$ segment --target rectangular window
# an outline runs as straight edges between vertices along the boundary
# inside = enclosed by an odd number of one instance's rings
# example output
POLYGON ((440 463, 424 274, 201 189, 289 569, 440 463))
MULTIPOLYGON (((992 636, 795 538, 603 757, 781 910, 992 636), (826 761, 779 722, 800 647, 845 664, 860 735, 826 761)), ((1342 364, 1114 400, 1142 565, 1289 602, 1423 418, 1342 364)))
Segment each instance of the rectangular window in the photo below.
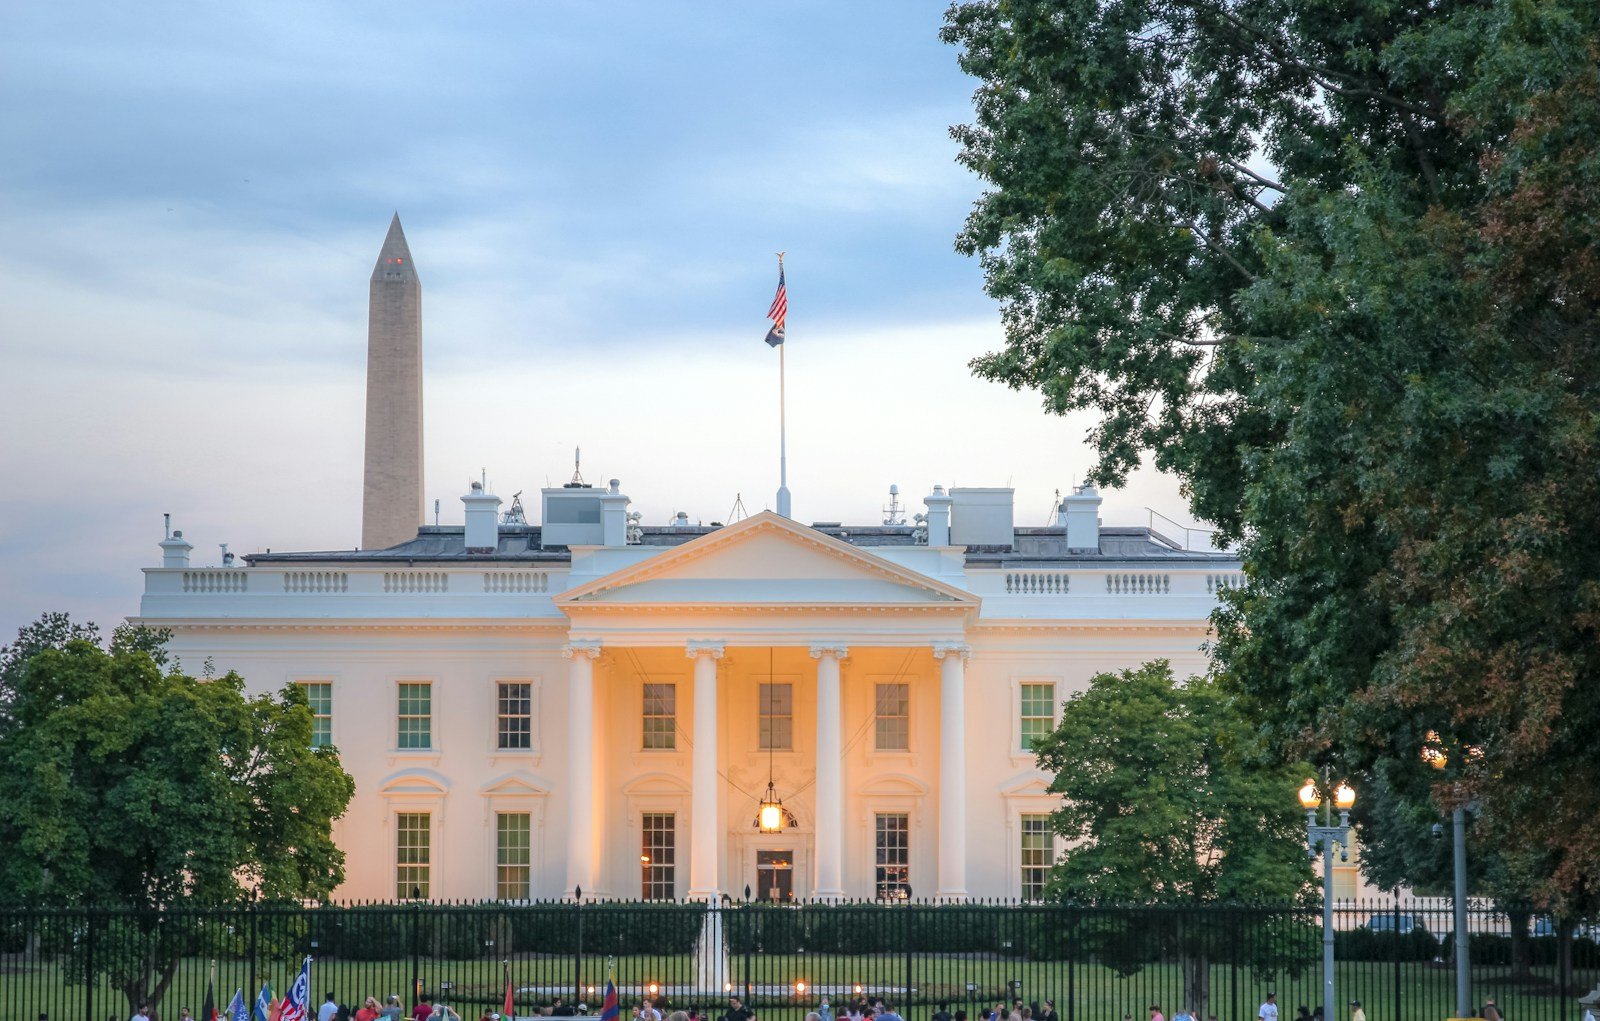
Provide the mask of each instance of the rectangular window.
POLYGON ((902 683, 876 684, 875 725, 875 749, 879 751, 909 751, 909 685, 902 683))
POLYGON ((497 715, 498 749, 531 749, 532 722, 531 684, 524 682, 503 682, 498 684, 497 715))
POLYGON ((530 899, 531 873, 531 813, 497 813, 497 854, 496 899, 504 901, 520 901, 530 899))
POLYGON ((759 750, 792 750, 792 683, 761 683, 759 687, 759 750))
POLYGON ((1020 746, 1023 751, 1031 751, 1037 739, 1051 733, 1055 724, 1055 684, 1051 682, 1031 682, 1020 684, 1020 746))
POLYGON ((643 749, 674 749, 676 745, 675 739, 676 721, 676 683, 644 683, 643 688, 643 749))
POLYGON ((878 813, 875 817, 875 840, 876 856, 875 895, 880 900, 903 900, 909 896, 909 815, 902 813, 878 813))
POLYGON ((1024 901, 1038 901, 1043 899, 1047 875, 1054 858, 1054 837, 1048 814, 1023 814, 1021 818, 1021 896, 1024 901))
POLYGON ((431 682, 410 682, 398 684, 398 749, 432 749, 431 734, 431 682))
POLYGON ((330 682, 300 682, 300 686, 306 694, 313 717, 313 731, 311 744, 313 748, 331 746, 331 722, 332 706, 330 682))
POLYGON ((645 813, 642 818, 643 835, 641 852, 642 880, 641 896, 645 900, 674 900, 676 896, 675 883, 675 813, 645 813))
POLYGON ((396 820, 396 895, 398 900, 428 899, 430 895, 431 843, 430 813, 398 813, 396 820))

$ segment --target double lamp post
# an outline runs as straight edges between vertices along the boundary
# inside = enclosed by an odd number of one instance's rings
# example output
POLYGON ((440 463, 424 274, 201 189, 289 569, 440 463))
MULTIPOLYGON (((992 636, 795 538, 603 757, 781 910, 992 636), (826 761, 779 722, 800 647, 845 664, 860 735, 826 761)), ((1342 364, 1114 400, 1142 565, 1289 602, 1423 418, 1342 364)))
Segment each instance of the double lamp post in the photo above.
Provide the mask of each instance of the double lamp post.
POLYGON ((1332 792, 1331 799, 1323 797, 1327 785, 1326 774, 1321 788, 1315 779, 1308 779, 1298 793, 1299 800, 1307 815, 1307 836, 1311 857, 1320 849, 1323 857, 1323 1016, 1326 1021, 1336 1021, 1336 1012, 1334 965, 1333 891, 1333 847, 1339 844, 1341 861, 1348 860, 1349 827, 1349 812, 1356 800, 1355 790, 1348 783, 1341 783, 1332 792), (1332 813, 1336 807, 1338 814, 1338 824, 1333 824, 1332 813), (1323 809, 1323 819, 1319 824, 1318 809, 1323 809))

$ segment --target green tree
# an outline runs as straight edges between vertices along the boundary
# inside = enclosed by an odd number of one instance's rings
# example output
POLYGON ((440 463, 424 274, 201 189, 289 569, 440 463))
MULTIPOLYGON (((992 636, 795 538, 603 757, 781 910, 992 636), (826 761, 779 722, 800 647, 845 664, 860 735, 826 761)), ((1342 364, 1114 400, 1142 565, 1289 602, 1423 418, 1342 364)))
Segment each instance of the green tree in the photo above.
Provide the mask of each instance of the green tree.
POLYGON ((1249 583, 1218 614, 1217 668, 1283 758, 1307 756, 1352 776, 1385 774, 1417 757, 1430 730, 1442 737, 1454 766, 1431 785, 1441 810, 1475 799, 1492 840, 1527 844, 1554 855, 1540 892, 1553 907, 1583 899, 1600 878, 1600 844, 1586 835, 1600 811, 1600 703, 1600 475, 1587 468, 1600 444, 1600 118, 1600 5, 1581 0, 980 0, 951 6, 944 32, 977 82, 974 123, 956 128, 964 162, 992 185, 974 206, 957 247, 982 256, 988 292, 1001 302, 1007 346, 974 362, 980 375, 1041 393, 1049 411, 1096 410, 1097 481, 1114 484, 1145 456, 1180 478, 1194 510, 1240 544, 1249 583))
MULTIPOLYGON (((1309 891, 1312 880, 1301 813, 1292 794, 1306 776, 1307 766, 1264 766, 1249 760, 1251 726, 1215 682, 1201 677, 1176 685, 1166 660, 1133 669, 1094 676, 1088 689, 1065 701, 1058 728, 1034 744, 1040 768, 1054 775, 1049 791, 1064 798, 1051 820, 1067 845, 1051 870, 1047 892, 1055 899, 1180 906, 1299 900, 1309 891)), ((1238 954, 1268 973, 1279 968, 1297 969, 1309 960, 1300 941, 1264 937, 1254 945, 1229 945, 1216 922, 1203 914, 1155 913, 1145 916, 1145 930, 1131 945, 1096 947, 1128 970, 1142 961, 1151 940, 1177 946, 1183 961, 1185 1004, 1209 1013, 1208 967, 1215 957, 1238 954)))
POLYGON ((331 840, 331 822, 343 814, 355 788, 333 749, 312 747, 312 717, 303 693, 292 684, 277 695, 246 696, 237 674, 204 680, 162 670, 151 650, 160 634, 121 630, 106 649, 97 644, 94 626, 73 626, 63 618, 44 618, 0 653, 0 677, 10 698, 0 731, 0 881, 10 898, 23 904, 53 906, 112 905, 148 909, 147 919, 127 938, 102 943, 123 948, 96 961, 133 1002, 159 1003, 186 945, 183 935, 160 925, 160 911, 171 907, 236 903, 252 893, 268 900, 325 897, 343 880, 343 855, 331 840))

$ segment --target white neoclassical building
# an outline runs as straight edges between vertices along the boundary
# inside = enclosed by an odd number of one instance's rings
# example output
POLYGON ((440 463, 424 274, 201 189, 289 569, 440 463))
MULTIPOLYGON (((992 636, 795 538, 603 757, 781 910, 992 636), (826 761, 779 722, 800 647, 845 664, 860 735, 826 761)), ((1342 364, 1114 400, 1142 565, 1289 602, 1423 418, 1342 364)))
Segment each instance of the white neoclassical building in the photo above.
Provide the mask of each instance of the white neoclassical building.
POLYGON ((414 538, 383 550, 256 554, 224 567, 193 566, 181 534, 163 541, 163 566, 148 569, 138 623, 171 629, 184 667, 239 671, 254 691, 304 684, 318 718, 318 740, 337 745, 357 793, 336 834, 349 859, 342 898, 531 899, 570 895, 685 899, 751 891, 770 898, 1025 897, 1035 895, 1055 849, 1044 819, 1054 805, 1029 743, 1052 726, 1061 701, 1098 673, 1165 657, 1180 676, 1204 669, 1202 646, 1219 591, 1242 580, 1229 554, 1192 551, 1148 528, 1102 528, 1097 493, 1086 488, 1064 499, 1052 527, 1015 527, 1010 489, 933 489, 919 523, 850 527, 762 513, 726 525, 641 527, 615 482, 608 488, 570 486, 542 491, 540 524, 525 524, 477 486, 465 498, 464 526, 422 526, 414 538), (782 804, 780 830, 756 825, 769 784, 782 804))

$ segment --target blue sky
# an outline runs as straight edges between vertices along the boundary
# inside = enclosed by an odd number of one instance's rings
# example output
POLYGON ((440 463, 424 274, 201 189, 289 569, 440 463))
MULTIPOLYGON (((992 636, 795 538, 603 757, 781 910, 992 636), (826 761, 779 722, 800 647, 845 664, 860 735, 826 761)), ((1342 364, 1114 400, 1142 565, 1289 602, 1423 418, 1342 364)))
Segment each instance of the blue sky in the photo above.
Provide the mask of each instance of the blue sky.
MULTIPOLYGON (((171 511, 209 563, 223 540, 236 549, 352 546, 358 531, 366 282, 392 210, 399 210, 424 284, 428 491, 459 521, 459 494, 482 467, 502 494, 565 479, 578 442, 593 477, 618 476, 651 522, 678 510, 721 521, 738 493, 753 510, 769 504, 775 483, 775 358, 761 342, 779 249, 789 252, 791 485, 797 517, 873 521, 891 481, 916 498, 935 483, 1016 485, 1019 524, 1042 523, 1051 495, 1085 471, 1084 422, 1047 418, 1035 398, 971 379, 964 362, 1001 341, 977 262, 954 253, 952 240, 981 184, 956 165, 947 127, 969 118, 971 86, 938 36, 941 2, 269 4, 10 4, 0 10, 0 348, 11 371, 0 372, 0 636, 47 608, 108 621, 136 612, 140 567, 154 563, 162 511, 171 511)), ((1146 475, 1107 499, 1107 522, 1142 521, 1146 504, 1181 518, 1182 504, 1169 481, 1146 475)))

